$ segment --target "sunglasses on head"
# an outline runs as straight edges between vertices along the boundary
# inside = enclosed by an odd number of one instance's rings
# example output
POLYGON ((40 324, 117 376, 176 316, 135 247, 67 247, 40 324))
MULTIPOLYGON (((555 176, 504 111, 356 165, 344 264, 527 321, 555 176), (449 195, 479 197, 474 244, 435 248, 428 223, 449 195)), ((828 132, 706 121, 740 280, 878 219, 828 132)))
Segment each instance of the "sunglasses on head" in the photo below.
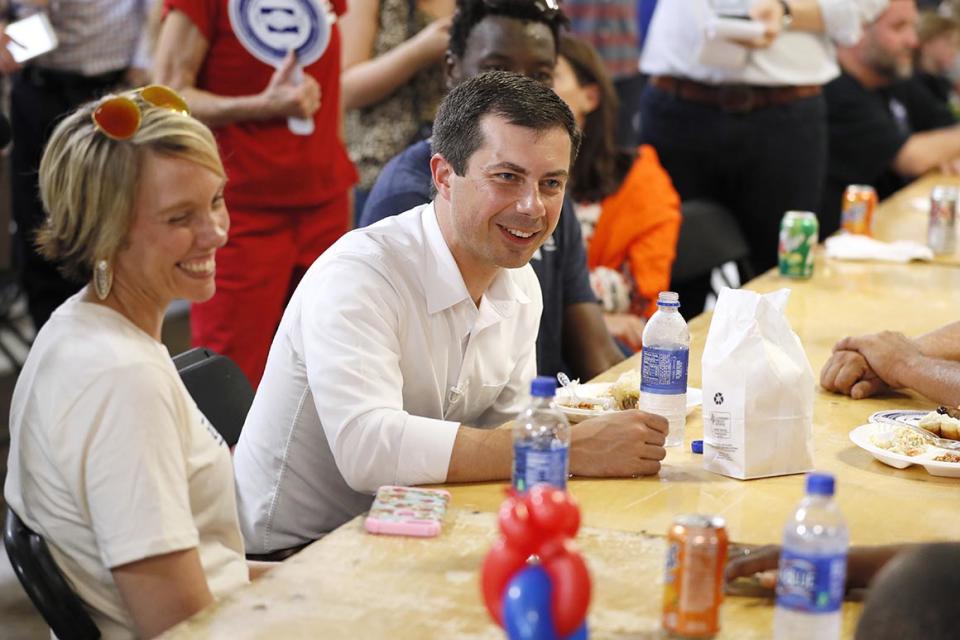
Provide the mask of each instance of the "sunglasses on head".
POLYGON ((93 122, 97 129, 114 140, 126 140, 134 136, 141 126, 142 118, 142 109, 140 103, 131 96, 138 96, 149 105, 188 115, 190 112, 185 100, 171 88, 161 85, 149 85, 118 96, 107 97, 101 101, 91 115, 93 122))

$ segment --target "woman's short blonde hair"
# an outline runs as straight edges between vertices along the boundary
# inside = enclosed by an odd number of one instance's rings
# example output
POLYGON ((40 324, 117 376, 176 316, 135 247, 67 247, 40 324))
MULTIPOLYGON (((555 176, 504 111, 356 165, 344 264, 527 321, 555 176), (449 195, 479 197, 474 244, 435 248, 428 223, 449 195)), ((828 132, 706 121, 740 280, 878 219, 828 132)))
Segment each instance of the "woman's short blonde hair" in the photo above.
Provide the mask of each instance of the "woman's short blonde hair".
POLYGON ((134 203, 145 155, 149 152, 190 160, 222 176, 226 175, 213 136, 207 127, 191 116, 150 105, 136 96, 142 111, 142 123, 135 135, 128 140, 114 140, 97 129, 90 116, 100 101, 85 104, 61 122, 54 131, 46 147, 40 164, 39 179, 41 199, 48 218, 36 237, 37 247, 47 259, 56 263, 65 277, 82 283, 89 281, 95 263, 102 258, 111 261, 126 239, 132 223, 134 203))

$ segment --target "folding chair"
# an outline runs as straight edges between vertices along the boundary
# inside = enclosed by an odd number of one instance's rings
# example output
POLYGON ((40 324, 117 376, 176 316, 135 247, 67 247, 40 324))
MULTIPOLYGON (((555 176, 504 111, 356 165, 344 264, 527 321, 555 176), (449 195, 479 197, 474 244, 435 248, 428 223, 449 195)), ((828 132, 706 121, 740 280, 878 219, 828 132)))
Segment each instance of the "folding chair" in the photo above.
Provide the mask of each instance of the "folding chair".
POLYGON ((254 390, 240 368, 229 358, 204 347, 197 347, 177 355, 172 359, 185 386, 200 410, 224 439, 229 447, 233 448, 239 440, 241 430, 254 396, 254 390))
POLYGON ((58 568, 43 538, 27 527, 15 512, 7 507, 3 533, 4 545, 14 571, 33 604, 59 640, 94 640, 101 637, 100 632, 79 598, 58 568))

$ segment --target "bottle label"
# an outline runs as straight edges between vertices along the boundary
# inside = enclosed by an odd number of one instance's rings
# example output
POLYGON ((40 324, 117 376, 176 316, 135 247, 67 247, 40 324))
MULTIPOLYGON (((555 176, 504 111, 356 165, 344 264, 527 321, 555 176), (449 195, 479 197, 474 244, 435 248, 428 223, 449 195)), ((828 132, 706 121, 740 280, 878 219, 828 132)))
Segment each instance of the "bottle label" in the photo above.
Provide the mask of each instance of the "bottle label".
POLYGON ((840 609, 843 598, 846 573, 846 554, 808 556, 785 548, 781 552, 776 593, 777 606, 790 610, 816 614, 836 612, 840 609))
POLYGON ((560 446, 548 450, 536 449, 527 444, 519 443, 514 446, 513 487, 520 492, 526 491, 537 484, 545 483, 561 489, 566 489, 568 463, 568 447, 560 446))
POLYGON ((689 352, 689 348, 677 348, 671 349, 655 347, 644 347, 642 351, 641 370, 641 391, 655 394, 670 395, 686 393, 689 352))

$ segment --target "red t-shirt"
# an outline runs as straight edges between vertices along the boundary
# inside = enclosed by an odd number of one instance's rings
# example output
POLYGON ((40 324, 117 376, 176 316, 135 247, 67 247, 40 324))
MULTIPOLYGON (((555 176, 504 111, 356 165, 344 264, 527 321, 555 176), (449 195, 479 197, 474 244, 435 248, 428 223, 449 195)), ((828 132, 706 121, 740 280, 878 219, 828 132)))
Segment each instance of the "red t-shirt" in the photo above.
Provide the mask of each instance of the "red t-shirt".
MULTIPOLYGON (((339 136, 340 70, 340 39, 338 27, 333 23, 328 46, 320 58, 303 69, 317 80, 321 91, 321 108, 314 114, 315 132, 307 136, 296 135, 289 130, 286 119, 239 122, 213 128, 228 175, 226 198, 228 206, 269 209, 298 208, 319 205, 343 193, 355 183, 357 175, 339 136)), ((227 5, 241 0, 164 0, 165 11, 179 10, 192 21, 207 40, 209 48, 198 76, 197 87, 217 95, 237 96, 258 94, 266 87, 275 69, 250 53, 233 31, 227 5)), ((339 16, 346 11, 346 0, 329 0, 334 12, 339 16)), ((319 11, 325 11, 325 0, 301 0, 310 3, 319 11)), ((280 20, 275 22, 276 28, 283 29, 286 25, 280 20)))

